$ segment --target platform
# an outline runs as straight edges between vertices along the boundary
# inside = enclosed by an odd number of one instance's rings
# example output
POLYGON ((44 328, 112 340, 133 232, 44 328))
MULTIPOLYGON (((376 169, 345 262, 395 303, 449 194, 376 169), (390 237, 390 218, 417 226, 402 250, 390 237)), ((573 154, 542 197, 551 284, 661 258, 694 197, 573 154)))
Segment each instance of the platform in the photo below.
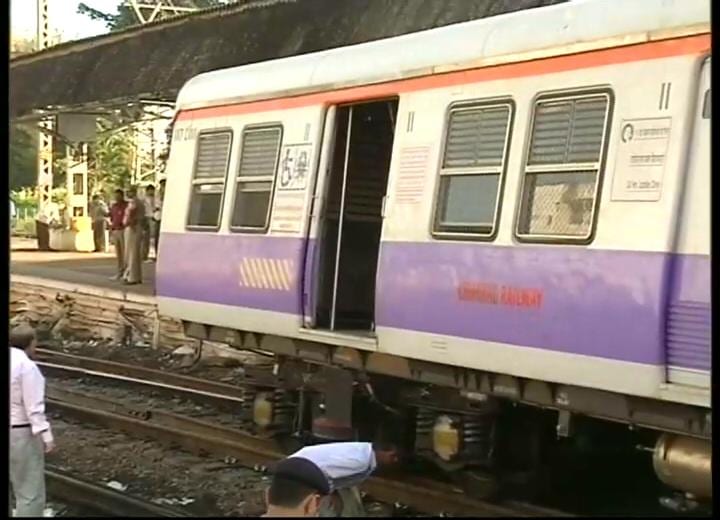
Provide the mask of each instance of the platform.
POLYGON ((154 295, 155 263, 143 263, 143 283, 136 285, 126 285, 121 281, 111 279, 116 273, 116 261, 113 253, 90 253, 39 251, 35 240, 13 237, 11 241, 10 273, 12 282, 13 276, 32 277, 68 283, 148 296, 154 295))

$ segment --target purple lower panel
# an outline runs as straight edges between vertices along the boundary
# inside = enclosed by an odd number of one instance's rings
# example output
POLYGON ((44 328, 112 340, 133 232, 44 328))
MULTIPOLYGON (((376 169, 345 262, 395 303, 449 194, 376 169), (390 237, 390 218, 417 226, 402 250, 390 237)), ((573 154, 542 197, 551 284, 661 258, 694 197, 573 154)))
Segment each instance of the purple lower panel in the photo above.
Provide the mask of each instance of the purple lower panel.
POLYGON ((617 360, 656 365, 665 363, 664 335, 666 284, 670 255, 663 254, 594 250, 584 248, 531 246, 501 247, 478 244, 432 243, 384 243, 381 252, 376 316, 378 325, 382 326, 505 343, 617 360))
POLYGON ((669 366, 707 371, 711 370, 711 281, 709 256, 704 255, 679 255, 674 257, 671 297, 667 321, 667 361, 669 366))
POLYGON ((246 235, 228 235, 193 233, 163 233, 160 240, 160 251, 156 279, 156 293, 160 296, 296 314, 301 314, 300 288, 302 281, 301 275, 303 264, 304 240, 297 238, 269 237, 246 235))

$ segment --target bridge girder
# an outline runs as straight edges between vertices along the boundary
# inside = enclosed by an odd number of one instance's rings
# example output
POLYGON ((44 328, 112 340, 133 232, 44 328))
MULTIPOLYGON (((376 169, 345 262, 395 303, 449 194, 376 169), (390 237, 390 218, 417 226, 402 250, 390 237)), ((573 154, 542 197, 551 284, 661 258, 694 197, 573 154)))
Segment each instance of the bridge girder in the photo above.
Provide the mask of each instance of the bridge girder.
POLYGON ((95 103, 99 105, 115 100, 127 101, 141 99, 174 100, 179 90, 188 79, 202 72, 363 42, 494 15, 562 2, 566 0, 474 0, 366 0, 348 1, 326 0, 251 0, 151 23, 101 36, 55 46, 39 52, 18 57, 10 61, 10 118, 14 119, 31 114, 34 109, 51 107, 80 107, 95 103))

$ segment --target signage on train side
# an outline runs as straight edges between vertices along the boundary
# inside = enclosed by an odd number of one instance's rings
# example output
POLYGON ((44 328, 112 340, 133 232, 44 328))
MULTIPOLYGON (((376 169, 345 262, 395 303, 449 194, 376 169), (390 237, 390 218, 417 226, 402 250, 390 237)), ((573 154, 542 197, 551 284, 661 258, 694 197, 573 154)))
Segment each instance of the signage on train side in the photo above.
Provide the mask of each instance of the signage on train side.
POLYGON ((457 288, 458 299, 467 302, 473 302, 491 305, 499 305, 526 308, 541 308, 543 305, 544 291, 536 288, 517 287, 513 286, 482 282, 470 282, 466 281, 460 283, 457 288))
POLYGON ((283 146, 280 158, 279 180, 278 184, 279 190, 305 190, 307 185, 307 179, 310 168, 311 152, 312 144, 308 143, 292 144, 283 146))
POLYGON ((613 179, 612 196, 612 201, 657 201, 661 197, 663 178, 665 170, 667 153, 671 131, 671 117, 657 118, 633 119, 623 120, 620 127, 620 133, 616 141, 617 145, 617 154, 613 179))

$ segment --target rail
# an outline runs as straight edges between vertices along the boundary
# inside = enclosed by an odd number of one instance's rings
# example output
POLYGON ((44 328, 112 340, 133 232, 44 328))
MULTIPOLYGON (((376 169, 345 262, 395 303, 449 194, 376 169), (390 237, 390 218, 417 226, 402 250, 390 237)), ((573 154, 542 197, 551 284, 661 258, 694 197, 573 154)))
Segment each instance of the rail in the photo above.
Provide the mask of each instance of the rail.
MULTIPOLYGON (((234 429, 156 409, 140 408, 117 401, 62 389, 51 383, 48 387, 48 406, 62 413, 115 430, 182 448, 192 453, 218 456, 223 458, 230 457, 249 467, 266 466, 284 457, 284 453, 272 439, 256 437, 234 429)), ((371 477, 363 486, 363 490, 379 501, 387 503, 401 503, 415 510, 434 514, 443 513, 455 515, 482 517, 513 517, 570 516, 561 512, 519 503, 493 503, 475 499, 458 492, 454 492, 447 485, 384 477, 371 477)))
POLYGON ((37 349, 39 360, 38 364, 47 368, 122 381, 167 389, 186 394, 199 395, 229 401, 244 402, 242 387, 183 375, 165 371, 138 366, 56 352, 51 350, 43 349, 37 349))
POLYGON ((161 506, 152 502, 113 489, 99 484, 82 479, 73 474, 47 464, 45 472, 48 494, 69 503, 97 512, 119 517, 191 517, 192 515, 187 512, 161 506))

